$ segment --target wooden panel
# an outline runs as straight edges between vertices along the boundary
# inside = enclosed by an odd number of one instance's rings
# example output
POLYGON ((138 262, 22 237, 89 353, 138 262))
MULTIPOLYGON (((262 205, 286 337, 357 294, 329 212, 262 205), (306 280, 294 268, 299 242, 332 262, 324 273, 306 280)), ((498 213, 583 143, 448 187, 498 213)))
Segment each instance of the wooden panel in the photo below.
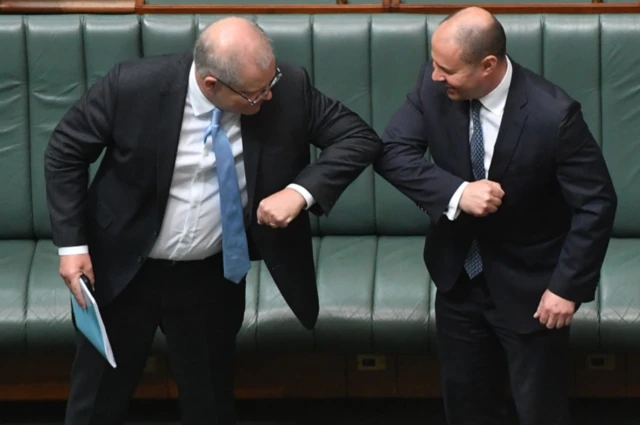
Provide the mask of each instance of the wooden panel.
POLYGON ((399 397, 418 397, 420 398, 441 397, 440 376, 439 367, 436 357, 432 356, 399 356, 397 363, 397 385, 399 397))
POLYGON ((283 355, 247 355, 238 358, 236 362, 236 395, 240 398, 276 398, 299 397, 315 398, 346 397, 347 393, 345 355, 300 354, 283 355))
MULTIPOLYGON (((68 398, 70 373, 73 358, 72 354, 49 354, 45 356, 0 357, 0 364, 7 366, 2 372, 2 379, 0 383, 0 400, 9 400, 13 401, 26 400, 64 400, 68 398)), ((166 360, 162 358, 151 357, 148 361, 146 370, 135 394, 136 398, 165 398, 169 397, 166 360)))
MULTIPOLYGON (((439 368, 435 356, 384 356, 384 367, 373 367, 368 357, 363 359, 356 356, 311 354, 298 354, 248 355, 237 358, 236 365, 236 397, 240 399, 273 398, 361 398, 365 397, 434 398, 441 397, 439 368)), ((18 401, 31 400, 66 400, 69 390, 69 373, 72 361, 72 354, 48 354, 37 357, 0 355, 0 364, 4 365, 0 382, 0 400, 18 401)), ((578 398, 640 397, 640 355, 620 355, 580 354, 572 357, 570 369, 570 396, 578 398)), ((154 356, 149 358, 145 372, 135 394, 138 399, 162 399, 177 398, 177 389, 171 378, 166 357, 154 356)), ((508 383, 504 390, 509 394, 508 383)), ((381 365, 378 358, 375 365, 381 365)))
POLYGON ((582 354, 574 356, 575 376, 575 395, 578 397, 624 397, 626 393, 626 356, 594 353, 586 355, 582 354))
MULTIPOLYGON (((532 3, 526 4, 522 3, 504 4, 477 4, 494 14, 533 14, 546 13, 569 14, 593 14, 616 13, 640 13, 640 2, 637 4, 628 4, 594 3, 587 4, 561 3, 550 4, 544 3, 532 3)), ((391 11, 399 13, 440 14, 448 14, 473 4, 449 5, 445 4, 425 5, 409 5, 397 3, 397 0, 392 0, 391 11)))
POLYGON ((349 356, 347 360, 347 392, 349 397, 357 398, 378 397, 397 397, 398 393, 397 382, 397 356, 361 355, 356 356, 349 356))
POLYGON ((340 5, 336 4, 326 5, 280 5, 276 4, 266 5, 239 5, 227 4, 205 5, 178 5, 174 6, 160 5, 145 5, 136 8, 136 12, 140 14, 237 14, 241 15, 248 14, 311 14, 352 13, 381 13, 390 11, 390 8, 382 5, 382 3, 375 3, 371 4, 354 4, 340 5))
POLYGON ((640 355, 628 355, 626 360, 627 366, 627 377, 626 390, 627 388, 626 397, 640 397, 640 355))
POLYGON ((45 13, 49 14, 62 13, 104 13, 123 14, 135 12, 135 0, 63 0, 59 1, 53 0, 3 0, 0 4, 0 13, 45 13))

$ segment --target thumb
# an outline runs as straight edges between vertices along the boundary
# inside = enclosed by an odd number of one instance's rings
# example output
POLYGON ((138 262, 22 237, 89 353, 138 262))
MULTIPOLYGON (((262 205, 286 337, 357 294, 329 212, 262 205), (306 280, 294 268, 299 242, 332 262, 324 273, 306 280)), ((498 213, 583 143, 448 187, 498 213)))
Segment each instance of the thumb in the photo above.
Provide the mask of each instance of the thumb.
POLYGON ((84 263, 81 268, 82 274, 87 278, 88 278, 92 290, 95 290, 95 277, 92 266, 91 260, 90 259, 84 263))
POLYGON ((541 314, 542 300, 541 300, 536 311, 533 316, 533 318, 537 319, 539 318, 541 314))

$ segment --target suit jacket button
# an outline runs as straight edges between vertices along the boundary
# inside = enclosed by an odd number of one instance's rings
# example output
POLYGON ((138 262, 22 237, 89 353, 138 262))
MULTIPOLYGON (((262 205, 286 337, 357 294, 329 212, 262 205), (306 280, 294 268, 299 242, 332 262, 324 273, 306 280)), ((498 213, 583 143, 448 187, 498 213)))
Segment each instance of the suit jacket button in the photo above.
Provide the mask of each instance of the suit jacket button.
POLYGON ((140 254, 138 254, 137 258, 137 262, 139 263, 143 263, 144 259, 142 255, 140 254))

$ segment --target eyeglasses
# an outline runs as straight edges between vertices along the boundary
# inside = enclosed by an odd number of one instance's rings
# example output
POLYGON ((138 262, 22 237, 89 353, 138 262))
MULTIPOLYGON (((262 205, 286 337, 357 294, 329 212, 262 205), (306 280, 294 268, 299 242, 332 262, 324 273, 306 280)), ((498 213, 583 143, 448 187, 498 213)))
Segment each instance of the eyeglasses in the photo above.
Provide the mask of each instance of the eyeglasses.
POLYGON ((276 73, 274 77, 267 88, 263 89, 256 97, 250 98, 241 92, 233 88, 233 87, 221 80, 216 77, 217 81, 225 86, 235 93, 239 95, 245 99, 252 106, 256 104, 267 96, 267 95, 279 80, 283 76, 279 68, 276 68, 276 73))

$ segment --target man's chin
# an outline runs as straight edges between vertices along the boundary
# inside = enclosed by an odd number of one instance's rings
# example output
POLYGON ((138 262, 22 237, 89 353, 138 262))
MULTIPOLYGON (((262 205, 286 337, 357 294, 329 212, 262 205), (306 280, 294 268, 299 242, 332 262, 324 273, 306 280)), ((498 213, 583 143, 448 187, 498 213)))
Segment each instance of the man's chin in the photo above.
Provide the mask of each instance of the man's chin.
POLYGON ((249 107, 242 111, 242 115, 247 115, 249 116, 257 114, 260 110, 261 109, 261 105, 255 105, 257 106, 249 107))
POLYGON ((460 100, 461 98, 460 93, 455 89, 449 87, 445 87, 446 91, 448 97, 453 100, 460 100))

